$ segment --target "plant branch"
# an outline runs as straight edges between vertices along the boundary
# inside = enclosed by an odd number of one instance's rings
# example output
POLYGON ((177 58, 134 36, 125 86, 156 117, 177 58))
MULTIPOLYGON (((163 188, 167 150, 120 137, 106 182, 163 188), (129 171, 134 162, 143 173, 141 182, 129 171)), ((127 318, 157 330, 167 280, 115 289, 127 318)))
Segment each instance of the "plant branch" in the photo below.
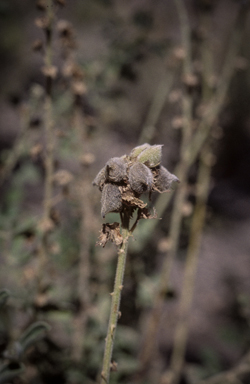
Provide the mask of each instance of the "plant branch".
POLYGON ((119 311, 121 296, 121 292, 123 287, 123 283, 124 273, 127 253, 129 234, 130 236, 129 227, 129 218, 124 220, 123 221, 123 225, 126 220, 127 224, 122 229, 122 233, 123 241, 118 252, 118 260, 115 279, 114 290, 111 294, 112 298, 110 314, 108 329, 107 338, 106 336, 103 364, 101 375, 101 384, 105 384, 109 383, 109 379, 111 366, 111 361, 112 355, 116 329, 119 316, 119 311))
POLYGON ((197 200, 194 212, 191 226, 190 237, 187 255, 181 299, 180 300, 177 324, 174 337, 173 350, 170 366, 170 372, 172 379, 165 382, 175 384, 179 382, 182 367, 184 359, 185 352, 188 334, 188 320, 191 308, 195 282, 195 278, 198 264, 198 260, 201 238, 205 220, 206 204, 209 188, 211 166, 209 149, 202 155, 197 184, 197 200))

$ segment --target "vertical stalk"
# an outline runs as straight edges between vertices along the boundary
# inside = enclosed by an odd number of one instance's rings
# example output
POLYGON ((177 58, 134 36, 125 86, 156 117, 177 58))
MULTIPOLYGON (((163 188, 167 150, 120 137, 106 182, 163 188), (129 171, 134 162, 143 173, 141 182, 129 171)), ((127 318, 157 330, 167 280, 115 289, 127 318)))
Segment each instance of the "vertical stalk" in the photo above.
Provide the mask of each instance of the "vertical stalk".
MULTIPOLYGON (((52 97, 51 93, 52 85, 52 76, 47 73, 46 76, 46 83, 45 88, 46 92, 44 110, 45 108, 45 133, 46 147, 45 168, 46 172, 45 181, 44 210, 44 219, 48 219, 50 214, 51 204, 52 200, 53 176, 54 169, 53 168, 53 152, 54 146, 53 123, 53 118, 52 97)), ((50 68, 52 65, 52 29, 53 17, 52 0, 47 0, 47 11, 48 25, 45 31, 46 39, 45 57, 44 59, 46 68, 50 68)))
POLYGON ((123 286, 123 282, 125 266, 127 253, 129 233, 128 220, 125 226, 123 221, 122 232, 123 241, 119 249, 118 254, 118 259, 115 280, 114 286, 114 290, 111 294, 112 298, 109 322, 107 335, 105 344, 105 348, 103 361, 103 365, 101 375, 101 384, 105 384, 109 383, 110 370, 111 366, 111 361, 117 323, 119 316, 119 309, 120 305, 121 293, 123 286))
POLYGON ((200 164, 197 186, 197 201, 191 226, 190 239, 188 250, 181 298, 180 303, 177 326, 175 331, 172 358, 171 356, 170 370, 172 378, 170 381, 171 384, 178 384, 183 364, 187 340, 188 334, 188 320, 190 313, 195 283, 195 278, 198 264, 198 260, 201 238, 205 220, 206 208, 206 204, 209 188, 211 166, 211 162, 206 161, 210 157, 207 151, 207 156, 204 154, 200 164))

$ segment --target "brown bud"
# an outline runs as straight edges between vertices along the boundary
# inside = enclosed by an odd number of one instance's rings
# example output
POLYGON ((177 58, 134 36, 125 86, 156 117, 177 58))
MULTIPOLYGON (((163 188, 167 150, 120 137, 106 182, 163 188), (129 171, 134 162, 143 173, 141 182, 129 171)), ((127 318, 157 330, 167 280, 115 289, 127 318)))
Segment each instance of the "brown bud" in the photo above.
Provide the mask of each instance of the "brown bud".
POLYGON ((148 167, 153 168, 160 164, 162 155, 162 145, 153 145, 141 152, 137 159, 140 163, 143 163, 147 165, 148 167))
POLYGON ((107 170, 107 176, 110 181, 115 182, 120 182, 127 177, 127 165, 124 159, 116 157, 113 157, 115 158, 111 158, 106 164, 107 170))
POLYGON ((154 185, 157 191, 162 193, 163 192, 169 191, 173 182, 180 182, 178 178, 173 174, 170 173, 165 167, 161 166, 160 166, 158 170, 158 174, 154 185))
POLYGON ((120 212, 122 208, 122 200, 121 193, 118 186, 117 186, 113 184, 105 184, 102 192, 101 203, 101 214, 104 219, 105 215, 111 212, 120 212))
POLYGON ((148 167, 141 163, 136 162, 130 169, 129 172, 129 182, 132 189, 139 194, 141 194, 151 190, 153 183, 153 177, 152 173, 148 167))
POLYGON ((106 179, 106 166, 102 168, 99 172, 95 178, 92 183, 94 186, 98 186, 100 190, 101 191, 102 191, 104 183, 105 183, 106 179))
POLYGON ((132 158, 136 158, 141 152, 150 147, 151 146, 147 143, 144 144, 139 146, 138 146, 134 148, 133 149, 130 154, 131 159, 132 158))

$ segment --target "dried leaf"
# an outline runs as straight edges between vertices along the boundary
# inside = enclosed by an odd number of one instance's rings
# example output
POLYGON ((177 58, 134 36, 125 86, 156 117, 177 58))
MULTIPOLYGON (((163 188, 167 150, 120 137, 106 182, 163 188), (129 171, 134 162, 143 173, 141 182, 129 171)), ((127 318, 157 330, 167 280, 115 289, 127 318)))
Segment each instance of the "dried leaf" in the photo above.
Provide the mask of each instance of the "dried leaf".
POLYGON ((148 167, 153 168, 159 165, 161 161, 162 153, 162 145, 153 145, 141 152, 137 159, 140 163, 143 163, 147 165, 148 167))
POLYGON ((153 175, 149 168, 143 164, 141 163, 134 163, 130 169, 129 172, 129 183, 131 187, 136 193, 141 194, 151 190, 153 183, 153 175))
POLYGON ((161 193, 169 191, 173 182, 180 182, 179 180, 175 175, 170 173, 165 167, 161 166, 157 170, 157 174, 155 182, 154 187, 155 190, 161 193))
POLYGON ((105 167, 101 169, 95 178, 92 183, 94 186, 98 186, 100 191, 102 191, 104 184, 106 180, 106 165, 105 167))
POLYGON ((124 159, 122 158, 121 158, 116 157, 112 158, 106 163, 108 179, 113 182, 120 182, 125 179, 126 179, 127 175, 127 165, 124 159))
POLYGON ((101 203, 101 214, 104 219, 105 215, 111 212, 120 212, 122 208, 122 200, 121 193, 118 186, 113 184, 105 184, 102 192, 101 203))
POLYGON ((118 246, 118 245, 122 244, 123 240, 123 238, 121 234, 120 233, 120 224, 116 222, 112 223, 107 223, 102 225, 102 229, 100 232, 99 241, 98 239, 97 245, 99 245, 103 247, 106 245, 107 241, 110 241, 114 243, 118 246))
POLYGON ((132 191, 128 190, 122 194, 122 200, 128 205, 137 208, 143 208, 147 206, 147 204, 143 202, 143 201, 138 198, 135 197, 132 191))

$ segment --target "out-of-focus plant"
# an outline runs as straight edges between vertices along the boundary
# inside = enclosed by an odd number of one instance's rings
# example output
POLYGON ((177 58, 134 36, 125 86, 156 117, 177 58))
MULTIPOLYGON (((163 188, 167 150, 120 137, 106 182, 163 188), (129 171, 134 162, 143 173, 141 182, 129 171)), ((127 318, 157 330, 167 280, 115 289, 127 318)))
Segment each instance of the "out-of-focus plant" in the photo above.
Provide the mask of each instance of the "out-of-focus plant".
POLYGON ((110 369, 116 370, 116 363, 111 361, 116 328, 118 319, 121 315, 119 311, 121 295, 128 245, 128 241, 140 219, 149 219, 157 217, 151 216, 145 203, 139 197, 145 193, 159 192, 161 193, 170 191, 172 183, 179 182, 178 178, 161 165, 162 149, 162 145, 157 145, 151 146, 147 143, 133 149, 129 155, 125 155, 119 158, 111 158, 100 171, 93 182, 94 185, 98 186, 102 193, 101 202, 101 213, 102 217, 111 212, 119 212, 121 220, 121 225, 117 222, 103 224, 98 244, 104 247, 108 240, 112 241, 118 247, 118 260, 114 288, 111 294, 112 298, 107 336, 106 339, 102 371, 101 374, 101 384, 109 383, 110 369), (137 217, 131 228, 130 221, 137 210, 137 217))
MULTIPOLYGON (((45 336, 50 327, 46 322, 39 321, 31 324, 16 340, 9 343, 1 354, 0 359, 0 383, 3 384, 8 382, 21 374, 25 371, 25 366, 23 362, 25 355, 29 349, 45 336)), ((2 289, 0 292, 0 313, 6 311, 7 301, 10 296, 10 292, 6 289, 2 289)))

